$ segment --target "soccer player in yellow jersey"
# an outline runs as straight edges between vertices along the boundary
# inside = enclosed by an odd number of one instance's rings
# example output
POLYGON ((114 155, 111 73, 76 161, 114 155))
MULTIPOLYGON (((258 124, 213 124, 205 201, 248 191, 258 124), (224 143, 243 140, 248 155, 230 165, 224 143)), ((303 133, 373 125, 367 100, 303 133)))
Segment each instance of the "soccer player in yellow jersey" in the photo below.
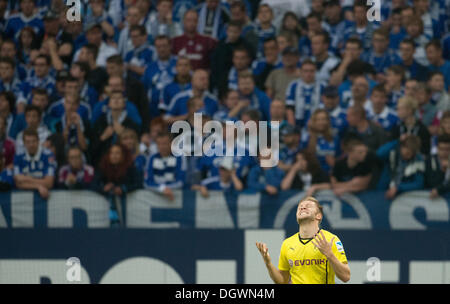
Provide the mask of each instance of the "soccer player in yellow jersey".
POLYGON ((273 265, 266 244, 257 242, 256 245, 262 256, 268 270, 270 276, 275 283, 280 284, 294 283, 295 284, 335 284, 335 274, 341 281, 346 282, 350 280, 350 270, 344 250, 341 242, 336 236, 329 232, 319 228, 323 215, 322 207, 318 201, 312 197, 306 197, 300 201, 297 210, 296 216, 299 227, 299 232, 285 240, 282 245, 280 253, 278 268, 273 265))

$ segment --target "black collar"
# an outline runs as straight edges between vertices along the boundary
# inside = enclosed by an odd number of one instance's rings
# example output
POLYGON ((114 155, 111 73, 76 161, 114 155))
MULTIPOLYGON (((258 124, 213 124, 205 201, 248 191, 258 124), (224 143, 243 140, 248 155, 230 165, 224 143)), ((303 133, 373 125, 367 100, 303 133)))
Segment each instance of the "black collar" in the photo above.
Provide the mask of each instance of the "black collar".
POLYGON ((300 233, 298 234, 299 240, 303 245, 305 245, 311 241, 321 230, 320 227, 319 229, 316 234, 315 234, 313 238, 301 238, 300 233), (305 240, 307 241, 304 241, 305 240))

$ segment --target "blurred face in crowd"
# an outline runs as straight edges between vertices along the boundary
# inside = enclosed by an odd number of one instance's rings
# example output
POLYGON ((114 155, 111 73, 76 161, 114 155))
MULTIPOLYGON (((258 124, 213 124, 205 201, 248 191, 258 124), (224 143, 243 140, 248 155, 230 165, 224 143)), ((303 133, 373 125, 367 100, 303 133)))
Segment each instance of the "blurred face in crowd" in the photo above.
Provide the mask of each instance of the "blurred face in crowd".
POLYGON ((265 24, 265 23, 269 23, 272 21, 273 17, 272 11, 268 6, 264 5, 265 6, 260 6, 258 11, 257 18, 261 24, 262 23, 265 24))
POLYGON ((317 32, 321 30, 321 26, 320 22, 317 18, 313 17, 311 17, 306 19, 307 25, 307 27, 308 31, 312 31, 317 32))
POLYGON ((251 95, 254 92, 255 86, 254 80, 250 77, 239 77, 238 82, 238 87, 241 94, 245 96, 251 95))
POLYGON ((184 28, 185 33, 192 34, 196 33, 197 31, 198 19, 198 15, 196 12, 192 11, 189 11, 185 14, 183 22, 184 28))
POLYGON ((311 4, 311 8, 313 12, 316 12, 322 14, 324 10, 324 0, 312 0, 311 4))
POLYGON ((91 55, 91 54, 86 47, 82 47, 80 50, 78 59, 80 60, 78 61, 89 62, 90 62, 91 59, 93 59, 91 55))
POLYGON ((159 1, 157 5, 157 10, 159 14, 159 15, 164 17, 172 13, 172 2, 170 1, 159 1))
POLYGON ((407 34, 412 38, 416 38, 420 36, 422 34, 422 30, 419 23, 417 22, 410 22, 406 27, 407 34))
POLYGON ((86 32, 86 38, 88 42, 95 45, 100 46, 100 45, 102 41, 102 31, 100 28, 96 27, 93 28, 86 32))
POLYGON ((296 29, 298 25, 298 20, 291 15, 285 16, 283 24, 285 29, 290 30, 296 30, 296 29))
POLYGON ((300 170, 303 172, 307 172, 308 170, 308 163, 303 153, 298 153, 296 156, 296 160, 299 164, 300 166, 300 170))
POLYGON ((315 78, 316 68, 314 64, 309 64, 309 63, 307 64, 303 64, 300 71, 302 80, 306 83, 311 83, 315 81, 315 78))
POLYGON ((264 49, 264 54, 268 62, 273 63, 277 60, 279 50, 277 42, 275 40, 271 40, 267 42, 265 42, 263 47, 264 49))
POLYGON ((137 25, 138 25, 141 18, 141 15, 139 10, 137 6, 130 6, 132 7, 128 8, 126 19, 128 23, 130 26, 137 25))
POLYGON ((248 68, 250 63, 250 59, 246 52, 244 51, 235 51, 233 54, 233 59, 232 57, 233 65, 238 71, 241 71, 248 68))
POLYGON ((339 21, 340 19, 341 11, 341 7, 338 5, 334 5, 334 4, 332 5, 326 5, 325 7, 324 14, 327 19, 332 23, 335 23, 339 21))
POLYGON ((402 20, 401 13, 397 13, 399 14, 393 14, 392 17, 392 22, 393 26, 400 27, 402 26, 402 20))
POLYGON ((32 15, 35 8, 35 5, 33 0, 22 0, 20 3, 20 8, 23 14, 28 17, 32 15))
POLYGON ((356 23, 358 24, 362 24, 366 22, 367 20, 367 13, 365 8, 361 6, 355 6, 353 12, 354 10, 354 18, 356 23))
POLYGON ((79 101, 77 97, 71 94, 67 94, 66 96, 65 94, 64 106, 66 115, 70 115, 72 113, 78 112, 77 111, 79 107, 79 101))
POLYGON ((135 152, 137 144, 136 139, 132 132, 124 132, 121 137, 120 140, 121 143, 130 151, 135 152))
POLYGON ((374 34, 372 41, 373 45, 374 52, 378 54, 380 54, 384 53, 387 49, 389 42, 389 41, 386 37, 382 35, 374 34))
POLYGON ((157 147, 159 152, 162 156, 166 156, 170 155, 171 151, 171 141, 169 136, 158 136, 156 140, 157 147))
POLYGON ((48 105, 48 99, 47 95, 41 94, 33 94, 32 103, 34 105, 38 107, 44 112, 48 105))
POLYGON ((270 103, 270 108, 271 120, 274 121, 281 121, 285 119, 285 113, 286 111, 285 104, 283 101, 279 100, 273 100, 271 104, 270 103))
POLYGON ((224 103, 228 109, 232 109, 233 108, 238 104, 239 100, 239 93, 236 91, 230 91, 227 95, 227 96, 224 103))
POLYGON ((330 124, 328 115, 324 112, 322 111, 314 115, 313 126, 316 130, 320 132, 324 132, 328 129, 330 124))
POLYGON ((299 62, 299 56, 292 54, 287 54, 282 57, 283 64, 285 68, 292 68, 296 67, 298 62, 299 62))
POLYGON ((312 52, 314 56, 318 56, 322 55, 328 51, 328 44, 323 40, 325 40, 323 36, 319 35, 318 35, 311 37, 311 46, 312 52))
MULTIPOLYGON (((439 158, 447 160, 449 158, 450 154, 450 143, 443 142, 439 142, 437 146, 437 153, 439 158)), ((450 123, 450 119, 446 119, 449 121, 450 123)), ((450 133, 446 133, 449 134, 450 134, 450 133)), ((442 124, 442 121, 441 122, 442 124)), ((448 167, 448 164, 447 165, 448 167)))
POLYGON ((130 35, 131 40, 134 47, 137 48, 141 46, 146 42, 147 38, 145 34, 142 34, 139 30, 135 30, 131 32, 130 35))
POLYGON ((2 139, 5 134, 6 130, 6 122, 5 117, 4 119, 1 115, 0 117, 0 136, 2 139))
POLYGON ((386 79, 387 83, 394 87, 400 86, 402 82, 402 75, 400 74, 398 74, 391 70, 387 70, 386 75, 386 79))
POLYGON ((442 118, 440 122, 440 126, 442 129, 444 134, 450 134, 450 117, 446 117, 442 118))
POLYGON ((429 0, 414 0, 413 3, 415 9, 421 14, 422 14, 428 11, 429 7, 429 0))
POLYGON ((403 62, 408 62, 414 59, 413 58, 413 57, 415 50, 414 46, 408 43, 401 43, 399 48, 400 52, 401 60, 402 58, 403 62))
POLYGON ((83 165, 83 160, 81 150, 76 148, 73 148, 68 151, 68 156, 67 156, 70 167, 75 170, 79 170, 82 169, 83 165))
POLYGON ((323 103, 325 108, 329 110, 337 107, 339 103, 339 96, 327 96, 323 95, 322 98, 323 103))
POLYGON ((107 62, 106 65, 106 69, 107 73, 110 77, 113 76, 117 76, 122 77, 123 73, 123 65, 118 64, 110 62, 107 62))
POLYGON ((36 76, 42 78, 47 76, 49 71, 49 66, 45 58, 36 58, 34 62, 34 67, 36 76))
POLYGON ((193 101, 188 108, 189 115, 190 114, 192 114, 200 112, 204 107, 204 103, 201 97, 196 97, 193 101))
POLYGON ((414 114, 412 109, 405 103, 403 102, 399 102, 397 105, 397 114, 400 120, 403 121, 410 117, 414 114))
POLYGON ((78 79, 84 79, 85 75, 83 73, 81 69, 77 64, 73 64, 70 69, 70 75, 75 78, 78 79))
POLYGON ((374 90, 371 95, 371 100, 373 108, 376 113, 380 113, 384 108, 387 100, 386 101, 386 96, 383 92, 375 90, 374 90))
POLYGON ((407 25, 409 20, 414 16, 414 12, 412 8, 408 8, 410 9, 403 9, 401 12, 402 26, 406 28, 406 24, 407 25))
POLYGON ((109 100, 109 108, 113 111, 119 111, 117 112, 123 111, 123 110, 125 107, 125 100, 122 94, 118 93, 112 93, 109 100))
POLYGON ((108 88, 111 92, 114 91, 124 91, 124 87, 123 80, 121 77, 113 76, 115 77, 110 77, 108 81, 108 88))
POLYGON ((241 34, 241 30, 238 26, 230 25, 227 29, 227 41, 232 43, 237 42, 241 34))
POLYGON ((7 114, 11 112, 11 111, 8 100, 7 99, 4 95, 0 95, 0 113, 5 114, 7 114))
POLYGON ((15 59, 16 53, 16 49, 14 44, 10 42, 5 42, 1 44, 0 55, 0 57, 5 57, 15 59))
POLYGON ((24 136, 23 141, 24 141, 24 145, 27 151, 30 155, 34 155, 37 153, 39 146, 39 139, 37 138, 39 137, 27 135, 29 136, 24 136))
POLYGON ((276 38, 279 52, 283 51, 286 48, 290 46, 289 42, 286 37, 282 36, 277 36, 276 38))
POLYGON ((414 153, 410 148, 405 147, 401 147, 400 150, 400 152, 402 159, 407 160, 413 159, 414 153))
POLYGON ((367 81, 365 77, 361 76, 354 79, 351 90, 354 99, 361 100, 366 98, 369 90, 369 86, 367 81))
POLYGON ((439 74, 436 74, 432 76, 428 83, 429 87, 431 88, 433 92, 443 92, 441 91, 445 90, 445 83, 443 75, 439 74))
POLYGON ((177 60, 176 67, 175 66, 177 75, 182 76, 186 76, 190 74, 191 68, 191 67, 189 59, 185 58, 180 58, 177 60))
POLYGON ((137 0, 136 3, 137 8, 138 6, 139 11, 143 12, 145 16, 148 11, 149 11, 151 4, 152 3, 148 0, 137 0))
POLYGON ((111 147, 109 154, 109 159, 111 164, 113 165, 117 165, 121 163, 123 159, 123 153, 121 147, 117 145, 115 145, 111 147))
POLYGON ((350 126, 355 126, 360 122, 360 118, 351 107, 347 111, 347 121, 350 126))
POLYGON ((163 61, 167 60, 170 58, 171 54, 171 46, 170 41, 169 39, 161 38, 162 39, 157 39, 155 42, 155 46, 158 56, 159 59, 163 61))
POLYGON ((433 65, 439 65, 442 58, 442 54, 441 56, 442 50, 439 49, 432 45, 431 45, 426 48, 426 55, 429 62, 433 65))
POLYGON ((367 156, 368 150, 367 146, 363 144, 359 144, 354 146, 351 148, 348 154, 348 157, 352 159, 354 161, 358 163, 363 162, 367 156))
POLYGON ((4 62, 1 62, 0 65, 0 79, 1 79, 6 82, 8 82, 12 80, 14 75, 14 70, 12 66, 8 63, 4 62))
POLYGON ((406 81, 404 89, 405 91, 405 96, 414 97, 416 97, 415 96, 417 89, 417 84, 418 84, 416 80, 410 80, 406 81))
POLYGON ((300 134, 294 133, 290 134, 289 134, 282 137, 283 141, 283 142, 286 146, 291 148, 296 147, 299 145, 300 139, 300 134))
POLYGON ((246 21, 247 16, 246 11, 242 9, 238 6, 234 6, 230 8, 231 16, 231 20, 237 21, 242 23, 246 21))
MULTIPOLYGON (((30 47, 32 42, 33 38, 32 34, 31 34, 29 29, 25 28, 21 30, 20 39, 21 42, 23 47, 26 48, 30 47)), ((48 32, 47 30, 46 32, 48 32)))
POLYGON ((362 53, 362 47, 361 49, 358 43, 348 42, 345 46, 345 54, 350 54, 352 60, 354 60, 359 59, 362 53))
POLYGON ((64 89, 64 93, 72 94, 78 96, 79 94, 80 86, 78 82, 79 81, 66 81, 65 84, 64 89))
POLYGON ((206 2, 208 9, 213 10, 215 10, 219 4, 219 0, 206 0, 206 2))
POLYGON ((425 89, 421 88, 419 88, 416 92, 416 98, 419 103, 420 107, 421 106, 429 102, 431 96, 429 95, 425 89))
POLYGON ((209 85, 209 78, 208 73, 204 70, 196 70, 193 75, 192 80, 192 87, 200 91, 205 91, 208 89, 209 85))
POLYGON ((38 112, 36 111, 29 111, 25 113, 25 119, 28 127, 33 128, 31 129, 36 129, 39 127, 40 121, 40 117, 38 112))

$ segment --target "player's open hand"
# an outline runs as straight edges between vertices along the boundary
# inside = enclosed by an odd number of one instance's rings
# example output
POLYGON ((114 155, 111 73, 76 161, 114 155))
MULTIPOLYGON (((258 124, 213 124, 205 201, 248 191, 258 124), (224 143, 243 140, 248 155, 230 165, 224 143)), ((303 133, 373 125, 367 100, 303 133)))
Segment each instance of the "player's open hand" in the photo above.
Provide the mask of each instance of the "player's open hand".
POLYGON ((266 244, 261 242, 256 242, 256 246, 258 249, 261 255, 262 256, 265 263, 267 265, 271 263, 271 259, 270 255, 268 251, 268 248, 266 244))
POLYGON ((312 242, 319 250, 321 253, 327 257, 331 256, 332 252, 332 245, 335 237, 332 238, 330 242, 327 242, 327 241, 323 232, 324 231, 320 231, 320 233, 316 235, 312 242))

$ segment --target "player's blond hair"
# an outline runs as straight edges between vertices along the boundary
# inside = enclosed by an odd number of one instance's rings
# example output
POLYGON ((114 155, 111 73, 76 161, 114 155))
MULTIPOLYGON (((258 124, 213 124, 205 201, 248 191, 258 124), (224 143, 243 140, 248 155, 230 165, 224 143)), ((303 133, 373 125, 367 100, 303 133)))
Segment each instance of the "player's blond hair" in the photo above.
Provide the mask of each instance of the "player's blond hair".
POLYGON ((322 218, 319 223, 320 224, 323 218, 323 207, 317 199, 311 196, 307 196, 309 197, 305 197, 299 201, 299 204, 305 201, 310 201, 315 203, 317 208, 322 216, 322 218))

